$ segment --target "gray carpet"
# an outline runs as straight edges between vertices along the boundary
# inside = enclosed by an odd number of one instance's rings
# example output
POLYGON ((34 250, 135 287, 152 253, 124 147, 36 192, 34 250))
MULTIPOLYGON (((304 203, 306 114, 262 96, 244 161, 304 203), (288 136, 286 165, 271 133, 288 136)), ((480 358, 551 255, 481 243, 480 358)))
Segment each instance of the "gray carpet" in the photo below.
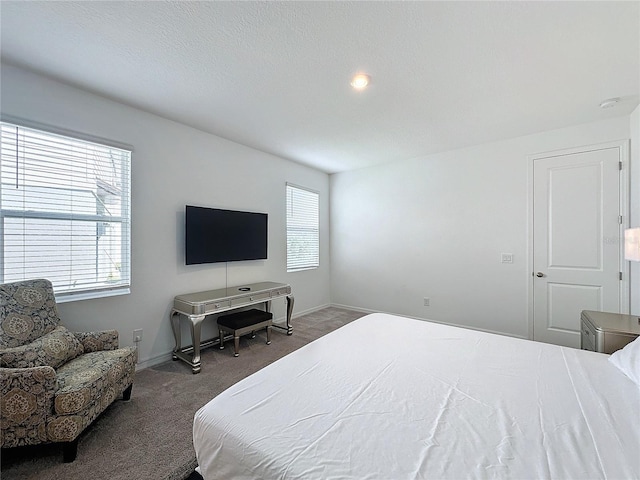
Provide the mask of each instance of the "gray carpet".
POLYGON ((192 424, 194 413, 216 395, 252 373, 308 343, 365 314, 331 307, 293 319, 294 335, 288 336, 279 330, 273 329, 271 345, 266 345, 264 330, 253 339, 245 338, 241 340, 239 357, 233 357, 233 341, 223 350, 213 347, 202 351, 202 373, 193 375, 189 366, 183 362, 168 362, 136 373, 131 401, 127 402, 117 400, 80 436, 77 459, 71 464, 62 464, 62 451, 60 445, 43 445, 2 450, 1 467, 2 480, 84 479, 183 480, 191 474, 197 465, 192 444, 192 424))

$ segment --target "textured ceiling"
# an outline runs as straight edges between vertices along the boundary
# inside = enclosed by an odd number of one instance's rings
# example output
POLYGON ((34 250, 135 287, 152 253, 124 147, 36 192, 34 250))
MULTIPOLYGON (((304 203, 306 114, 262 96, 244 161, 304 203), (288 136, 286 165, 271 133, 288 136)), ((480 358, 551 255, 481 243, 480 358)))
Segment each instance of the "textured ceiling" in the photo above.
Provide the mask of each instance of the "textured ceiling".
POLYGON ((2 60, 229 139, 332 173, 628 114, 638 104, 640 84, 640 3, 636 2, 210 2, 0 1, 2 60), (369 89, 358 93, 349 87, 350 76, 361 71, 372 75, 369 89), (610 97, 623 97, 616 108, 600 109, 599 102, 610 97))

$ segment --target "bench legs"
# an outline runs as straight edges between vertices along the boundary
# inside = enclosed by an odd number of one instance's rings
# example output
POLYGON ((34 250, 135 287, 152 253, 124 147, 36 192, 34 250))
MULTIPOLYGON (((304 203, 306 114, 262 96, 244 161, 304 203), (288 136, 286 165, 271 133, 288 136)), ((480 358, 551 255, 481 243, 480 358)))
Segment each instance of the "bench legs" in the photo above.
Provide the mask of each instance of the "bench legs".
MULTIPOLYGON (((241 330, 232 330, 229 332, 234 334, 234 357, 239 357, 239 341, 242 334, 241 330)), ((222 350, 224 349, 224 330, 221 328, 219 328, 219 349, 222 350)), ((265 326, 267 338, 266 344, 269 345, 271 344, 271 325, 265 326)), ((255 331, 251 331, 251 338, 255 338, 255 331)))
POLYGON ((239 355, 239 336, 237 332, 238 331, 234 332, 234 357, 238 357, 239 355))

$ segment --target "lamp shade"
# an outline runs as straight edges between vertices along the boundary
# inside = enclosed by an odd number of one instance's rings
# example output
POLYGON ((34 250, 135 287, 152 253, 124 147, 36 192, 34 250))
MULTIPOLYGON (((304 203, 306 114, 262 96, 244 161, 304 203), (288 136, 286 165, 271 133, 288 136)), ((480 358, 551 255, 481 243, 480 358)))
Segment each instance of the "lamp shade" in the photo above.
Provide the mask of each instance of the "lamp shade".
POLYGON ((625 259, 631 261, 636 261, 640 262, 640 227, 635 228, 625 229, 625 259))

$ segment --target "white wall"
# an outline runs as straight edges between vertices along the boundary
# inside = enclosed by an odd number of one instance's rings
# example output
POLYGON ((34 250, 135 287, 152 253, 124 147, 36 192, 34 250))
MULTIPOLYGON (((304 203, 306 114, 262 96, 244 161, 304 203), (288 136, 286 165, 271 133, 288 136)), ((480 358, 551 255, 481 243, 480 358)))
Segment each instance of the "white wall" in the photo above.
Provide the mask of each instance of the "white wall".
MULTIPOLYGON (((1 114, 132 145, 134 150, 132 160, 132 286, 130 295, 60 304, 59 309, 64 325, 79 330, 118 329, 121 345, 132 345, 132 330, 138 328, 145 330, 138 357, 144 366, 167 358, 174 345, 168 316, 174 295, 266 280, 291 284, 295 298, 294 315, 329 304, 329 255, 328 174, 255 150, 8 65, 1 65, 1 114), (268 260, 194 266, 184 266, 184 210, 185 204, 264 212, 269 214, 269 243, 268 260), (285 181, 320 191, 321 205, 320 227, 321 237, 320 267, 316 270, 286 274, 285 212, 285 181)), ((282 319, 286 311, 283 300, 274 303, 274 315, 282 319)), ((214 334, 210 328, 205 334, 214 334)))
POLYGON ((332 175, 330 196, 331 218, 331 291, 333 303, 370 310, 390 312, 528 338, 528 284, 531 275, 527 268, 528 228, 527 155, 577 146, 630 138, 629 116, 532 135, 515 139, 332 175), (514 264, 501 264, 501 253, 513 253, 514 264), (431 307, 423 306, 423 297, 430 297, 431 307))
MULTIPOLYGON (((630 174, 630 204, 629 227, 640 227, 640 106, 634 110, 630 117, 630 136, 631 140, 630 155, 631 159, 630 174)), ((636 315, 640 315, 640 262, 629 262, 630 269, 631 285, 630 300, 631 302, 630 313, 636 315)))

